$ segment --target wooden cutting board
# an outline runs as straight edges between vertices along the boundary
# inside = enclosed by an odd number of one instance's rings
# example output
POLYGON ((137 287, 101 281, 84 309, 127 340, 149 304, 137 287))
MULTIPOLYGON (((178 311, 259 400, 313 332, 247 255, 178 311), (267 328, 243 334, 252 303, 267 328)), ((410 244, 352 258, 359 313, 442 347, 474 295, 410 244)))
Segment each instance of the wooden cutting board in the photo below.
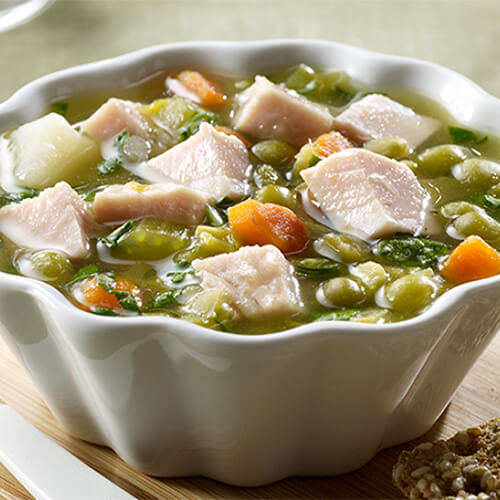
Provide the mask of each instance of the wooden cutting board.
MULTIPOLYGON (((262 498, 347 498, 351 499, 382 498, 402 498, 391 482, 391 469, 400 452, 414 446, 419 442, 449 437, 459 430, 500 415, 500 335, 497 335, 461 386, 451 404, 431 430, 423 437, 407 444, 381 451, 370 463, 356 472, 339 477, 325 478, 291 478, 260 488, 234 488, 203 477, 159 480, 136 472, 115 455, 110 449, 93 445, 71 437, 64 432, 39 396, 23 370, 8 351, 4 343, 0 339, 0 401, 4 401, 30 421, 42 431, 81 460, 139 499, 262 498)), ((32 498, 7 470, 0 465, 0 497, 9 500, 23 500, 32 498)))

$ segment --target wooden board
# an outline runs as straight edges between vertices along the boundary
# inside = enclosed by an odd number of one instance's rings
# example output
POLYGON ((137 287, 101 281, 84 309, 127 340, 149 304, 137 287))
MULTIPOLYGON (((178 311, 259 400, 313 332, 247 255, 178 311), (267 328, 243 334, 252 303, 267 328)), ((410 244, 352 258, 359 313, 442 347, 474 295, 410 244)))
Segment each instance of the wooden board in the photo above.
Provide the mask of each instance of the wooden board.
MULTIPOLYGON (((158 479, 149 477, 133 470, 109 449, 93 445, 71 437, 64 432, 40 398, 21 368, 8 351, 4 343, 0 339, 0 401, 4 401, 71 453, 121 487, 142 500, 163 498, 174 499, 227 498, 345 498, 353 499, 370 498, 400 498, 401 496, 391 483, 391 469, 401 450, 415 446, 418 442, 449 437, 459 430, 500 415, 500 335, 498 335, 468 375, 451 404, 427 435, 416 441, 382 451, 367 465, 354 473, 334 478, 291 478, 260 488, 235 488, 204 478, 158 479)), ((32 498, 7 470, 0 465, 0 498, 21 500, 32 498)))

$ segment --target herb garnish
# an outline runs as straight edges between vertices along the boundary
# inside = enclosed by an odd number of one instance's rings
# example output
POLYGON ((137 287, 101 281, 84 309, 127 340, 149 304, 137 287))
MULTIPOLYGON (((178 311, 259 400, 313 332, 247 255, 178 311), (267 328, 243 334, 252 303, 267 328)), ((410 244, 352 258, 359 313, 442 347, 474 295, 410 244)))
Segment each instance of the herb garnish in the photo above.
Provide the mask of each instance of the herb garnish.
POLYGON ((65 102, 55 102, 57 103, 53 103, 51 107, 51 111, 56 113, 64 117, 66 117, 69 104, 65 102))
POLYGON ((312 314, 308 319, 308 322, 327 321, 348 321, 361 311, 354 309, 340 309, 324 312, 320 312, 312 314))
POLYGON ((109 248, 112 249, 117 247, 121 238, 130 231, 134 227, 134 223, 131 221, 127 221, 122 225, 109 234, 108 236, 102 239, 103 243, 109 248))
POLYGON ((488 136, 485 136, 480 139, 477 136, 473 131, 466 129, 458 127, 449 126, 448 128, 451 139, 455 144, 461 144, 459 145, 468 144, 477 145, 485 142, 488 140, 488 136))
POLYGON ((201 123, 206 122, 212 124, 218 124, 218 118, 215 114, 200 108, 200 109, 195 111, 191 117, 187 119, 180 131, 180 136, 183 141, 195 134, 199 129, 201 123))
POLYGON ((175 302, 178 297, 182 294, 182 290, 169 290, 164 292, 157 294, 150 302, 147 307, 148 310, 160 309, 167 305, 175 302))
POLYGON ((32 198, 39 195, 39 191, 34 189, 30 189, 25 191, 19 192, 0 192, 0 207, 12 203, 17 203, 22 201, 25 199, 32 198))
POLYGON ((84 280, 91 276, 98 274, 100 270, 99 266, 92 264, 93 265, 88 265, 81 268, 73 275, 67 283, 67 285, 71 285, 84 280))
POLYGON ((436 266, 440 258, 447 255, 451 251, 451 247, 443 243, 422 238, 406 238, 402 239, 382 240, 377 245, 378 254, 385 259, 398 264, 413 267, 421 267, 423 268, 436 266))

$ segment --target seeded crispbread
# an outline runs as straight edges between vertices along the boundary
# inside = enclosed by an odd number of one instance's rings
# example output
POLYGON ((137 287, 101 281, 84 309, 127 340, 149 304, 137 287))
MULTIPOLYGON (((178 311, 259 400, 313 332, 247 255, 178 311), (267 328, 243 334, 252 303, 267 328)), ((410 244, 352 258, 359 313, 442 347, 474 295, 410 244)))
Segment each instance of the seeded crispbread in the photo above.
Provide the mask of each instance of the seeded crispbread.
POLYGON ((425 499, 446 500, 466 498, 470 500, 500 500, 500 416, 479 426, 462 431, 446 441, 442 440, 432 443, 423 443, 412 450, 402 452, 393 469, 393 482, 410 500, 425 499))

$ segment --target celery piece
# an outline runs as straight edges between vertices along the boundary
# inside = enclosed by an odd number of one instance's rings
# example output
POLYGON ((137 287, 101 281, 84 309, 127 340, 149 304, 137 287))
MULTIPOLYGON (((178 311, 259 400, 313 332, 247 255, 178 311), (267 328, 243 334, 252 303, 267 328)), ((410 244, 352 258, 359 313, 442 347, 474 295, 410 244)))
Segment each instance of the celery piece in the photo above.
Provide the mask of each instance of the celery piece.
POLYGON ((301 64, 297 66, 286 80, 285 83, 286 87, 294 90, 298 90, 302 89, 313 79, 315 75, 315 71, 310 67, 304 64, 301 64))
POLYGON ((176 251, 186 247, 189 242, 189 237, 186 230, 183 226, 156 219, 144 219, 119 239, 115 247, 110 248, 111 253, 114 257, 129 260, 156 260, 164 258, 176 251))

